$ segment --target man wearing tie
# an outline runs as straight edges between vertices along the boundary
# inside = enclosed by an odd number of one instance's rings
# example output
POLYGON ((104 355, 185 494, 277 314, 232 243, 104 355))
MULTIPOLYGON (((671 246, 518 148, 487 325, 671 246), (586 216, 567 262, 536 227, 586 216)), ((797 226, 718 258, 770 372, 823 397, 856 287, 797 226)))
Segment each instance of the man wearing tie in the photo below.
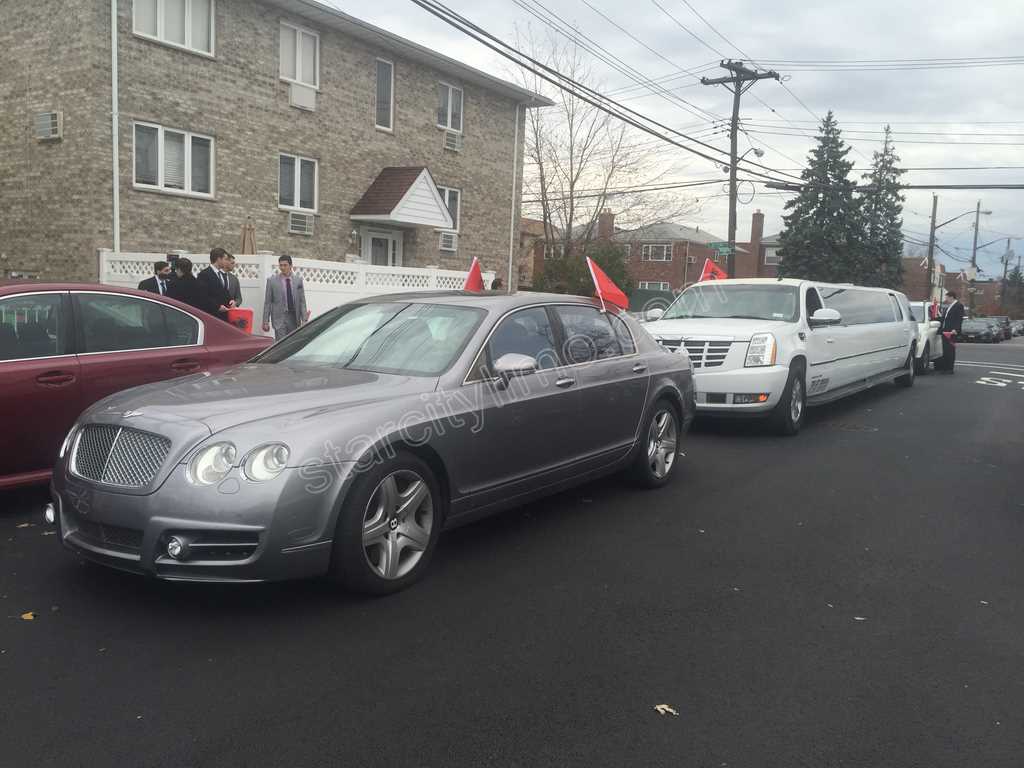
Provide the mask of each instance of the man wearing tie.
POLYGON ((141 281, 138 285, 138 290, 146 291, 163 296, 167 294, 172 274, 171 266, 165 261, 158 261, 154 263, 154 276, 141 281))
POLYGON ((958 300, 957 293, 948 290, 945 296, 948 304, 942 320, 941 330, 943 337, 943 356, 936 362, 935 369, 946 374, 954 374, 957 336, 961 333, 964 316, 964 307, 958 300))
POLYGON ((272 322, 276 340, 280 339, 292 332, 308 320, 310 313, 307 308, 303 281, 301 276, 293 272, 292 257, 282 254, 279 258, 279 274, 268 277, 263 312, 263 332, 269 332, 272 322))
POLYGON ((216 247, 210 251, 210 266, 202 270, 196 278, 206 298, 207 306, 205 310, 209 313, 227 322, 227 311, 235 307, 235 303, 231 296, 231 285, 228 264, 229 255, 224 248, 216 247))

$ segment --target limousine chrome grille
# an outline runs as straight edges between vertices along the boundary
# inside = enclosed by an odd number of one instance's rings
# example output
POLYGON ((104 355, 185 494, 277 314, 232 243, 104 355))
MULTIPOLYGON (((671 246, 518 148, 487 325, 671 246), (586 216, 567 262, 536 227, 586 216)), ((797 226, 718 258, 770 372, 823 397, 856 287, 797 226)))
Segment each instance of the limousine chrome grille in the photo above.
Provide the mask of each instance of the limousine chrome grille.
POLYGON ((682 342, 689 355, 694 368, 709 368, 723 366, 732 342, 728 341, 686 339, 682 342))
POLYGON ((128 488, 144 488, 152 482, 166 459, 171 447, 171 441, 165 437, 135 429, 106 425, 88 425, 83 428, 75 442, 71 460, 71 471, 82 478, 107 485, 128 488))

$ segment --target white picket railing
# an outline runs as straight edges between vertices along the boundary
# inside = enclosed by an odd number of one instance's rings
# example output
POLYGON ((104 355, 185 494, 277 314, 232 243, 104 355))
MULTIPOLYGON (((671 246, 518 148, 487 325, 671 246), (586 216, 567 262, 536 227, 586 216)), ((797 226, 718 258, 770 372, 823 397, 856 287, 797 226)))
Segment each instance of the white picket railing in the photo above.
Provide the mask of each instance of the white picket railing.
MULTIPOLYGON (((307 304, 314 317, 341 304, 368 296, 398 292, 462 289, 467 272, 429 268, 379 266, 353 261, 338 262, 295 257, 293 267, 302 276, 306 290, 307 304)), ((267 278, 278 271, 276 254, 264 252, 256 255, 236 255, 236 273, 242 289, 243 306, 254 309, 256 332, 260 331, 267 278)), ((99 255, 100 282, 109 285, 135 288, 142 280, 152 276, 154 262, 166 259, 166 255, 158 253, 121 253, 117 255, 108 250, 100 250, 99 255)), ((182 254, 193 262, 195 272, 209 264, 208 254, 182 254)), ((484 284, 488 286, 495 273, 484 273, 484 284)))

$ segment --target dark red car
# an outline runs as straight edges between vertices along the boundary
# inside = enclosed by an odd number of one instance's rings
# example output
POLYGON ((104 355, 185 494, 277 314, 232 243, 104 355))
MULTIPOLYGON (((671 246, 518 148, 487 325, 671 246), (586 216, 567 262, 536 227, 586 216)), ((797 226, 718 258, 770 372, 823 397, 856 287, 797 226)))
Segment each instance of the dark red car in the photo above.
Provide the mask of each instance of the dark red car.
POLYGON ((268 338, 250 335, 222 321, 175 300, 135 290, 83 284, 0 282, 0 489, 48 480, 63 438, 83 409, 105 396, 138 385, 243 362, 273 343, 268 338))

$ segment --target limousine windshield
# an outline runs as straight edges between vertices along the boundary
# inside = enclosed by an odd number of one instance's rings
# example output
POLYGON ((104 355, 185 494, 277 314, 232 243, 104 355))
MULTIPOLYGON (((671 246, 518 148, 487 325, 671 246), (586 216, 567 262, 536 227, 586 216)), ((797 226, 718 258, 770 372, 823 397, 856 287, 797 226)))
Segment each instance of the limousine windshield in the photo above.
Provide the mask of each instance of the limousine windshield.
POLYGON ((791 285, 753 284, 723 284, 711 282, 692 286, 685 290, 665 312, 662 319, 690 319, 695 318, 772 320, 777 321, 796 322, 799 316, 799 288, 791 285))

